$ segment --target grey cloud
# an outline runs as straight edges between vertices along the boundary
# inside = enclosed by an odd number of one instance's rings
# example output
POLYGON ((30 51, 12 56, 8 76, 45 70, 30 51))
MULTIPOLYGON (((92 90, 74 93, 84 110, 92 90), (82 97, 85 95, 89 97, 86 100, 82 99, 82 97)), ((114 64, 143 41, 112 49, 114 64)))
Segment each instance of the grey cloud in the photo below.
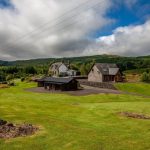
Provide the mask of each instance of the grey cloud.
MULTIPOLYGON (((90 34, 98 29, 102 29, 106 25, 113 23, 113 20, 105 16, 106 13, 113 4, 114 0, 106 0, 96 7, 88 9, 86 8, 100 1, 98 0, 94 0, 89 3, 87 7, 85 5, 78 10, 69 13, 60 18, 61 15, 67 11, 71 9, 88 0, 73 0, 68 2, 68 0, 28 0, 12 0, 13 5, 15 9, 0 9, 0 59, 8 60, 37 58, 52 57, 72 56, 87 55, 109 53, 113 53, 123 55, 138 55, 149 54, 150 41, 149 32, 150 25, 149 21, 142 25, 137 26, 121 27, 116 29, 112 35, 95 39, 91 39, 90 34), (45 28, 43 30, 41 25, 51 20, 51 22, 47 23, 45 28), (36 31, 29 36, 27 34, 33 31, 36 31), (25 35, 27 35, 22 40, 21 37, 25 35)), ((134 4, 132 0, 128 0, 126 5, 130 6, 134 4)), ((136 0, 134 0, 135 4, 136 0)))
POLYGON ((0 43, 2 43, 0 46, 0 59, 5 59, 9 60, 16 59, 27 59, 40 57, 65 56, 69 56, 73 54, 78 54, 82 52, 91 42, 87 39, 89 34, 93 31, 102 27, 107 24, 111 23, 111 19, 104 17, 104 15, 111 6, 111 1, 109 0, 102 1, 103 2, 95 7, 88 9, 91 5, 94 5, 101 1, 96 0, 90 1, 87 6, 85 5, 80 8, 68 13, 62 17, 59 17, 69 10, 71 10, 76 7, 80 4, 85 2, 88 0, 73 0, 69 2, 69 4, 67 0, 44 0, 12 0, 12 4, 16 10, 8 9, 0 9, 0 43), (34 32, 29 36, 26 37, 21 40, 21 37, 33 31, 37 31, 34 34, 34 32), (42 25, 51 20, 52 21, 46 24, 45 30, 42 30, 42 25))

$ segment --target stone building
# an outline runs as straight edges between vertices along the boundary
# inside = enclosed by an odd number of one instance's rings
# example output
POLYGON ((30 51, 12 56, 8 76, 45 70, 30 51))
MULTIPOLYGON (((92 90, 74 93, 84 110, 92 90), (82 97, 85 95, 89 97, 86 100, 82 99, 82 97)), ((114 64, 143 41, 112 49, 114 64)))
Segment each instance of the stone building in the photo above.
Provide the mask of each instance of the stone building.
POLYGON ((120 70, 117 66, 116 64, 102 63, 97 63, 93 65, 88 75, 88 81, 97 82, 122 82, 123 78, 122 80, 122 76, 120 70))

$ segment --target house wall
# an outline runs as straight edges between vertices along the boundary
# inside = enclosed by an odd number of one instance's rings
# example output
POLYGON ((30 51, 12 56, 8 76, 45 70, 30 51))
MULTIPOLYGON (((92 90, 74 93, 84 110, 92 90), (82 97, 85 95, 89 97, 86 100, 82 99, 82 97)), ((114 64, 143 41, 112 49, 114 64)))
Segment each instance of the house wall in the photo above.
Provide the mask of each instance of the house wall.
POLYGON ((120 72, 120 70, 115 77, 115 82, 122 82, 123 80, 122 76, 120 72))
POLYGON ((103 82, 103 77, 101 73, 96 66, 93 66, 93 67, 88 75, 88 81, 97 82, 103 82))
POLYGON ((37 83, 38 87, 44 87, 44 82, 40 81, 42 82, 39 82, 37 83))
POLYGON ((67 72, 68 76, 76 76, 77 75, 77 71, 73 70, 68 70, 67 72))
POLYGON ((115 76, 113 75, 104 75, 103 78, 103 82, 115 82, 115 76))
POLYGON ((67 72, 68 68, 63 64, 59 67, 59 73, 63 73, 67 72))
POLYGON ((67 83, 60 85, 56 83, 46 83, 44 84, 44 88, 48 90, 53 90, 51 91, 55 90, 54 91, 60 90, 61 91, 66 91, 77 90, 78 88, 78 82, 75 80, 73 80, 69 83, 67 83))

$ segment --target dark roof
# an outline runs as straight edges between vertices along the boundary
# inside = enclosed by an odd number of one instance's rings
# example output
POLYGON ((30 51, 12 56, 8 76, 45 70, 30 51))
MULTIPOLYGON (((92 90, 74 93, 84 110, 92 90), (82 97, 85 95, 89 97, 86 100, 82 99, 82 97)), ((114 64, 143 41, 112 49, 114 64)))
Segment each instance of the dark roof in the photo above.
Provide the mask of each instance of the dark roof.
POLYGON ((61 65, 64 64, 67 68, 68 66, 68 65, 62 62, 57 62, 55 63, 54 63, 50 66, 51 70, 58 70, 61 65))
POLYGON ((95 65, 98 69, 103 75, 116 75, 118 73, 119 69, 116 64, 106 63, 96 63, 95 65))
POLYGON ((59 68, 62 64, 62 62, 56 62, 58 63, 54 63, 51 65, 51 69, 59 69, 59 68))
POLYGON ((38 80, 40 82, 52 83, 63 84, 65 84, 71 82, 72 80, 76 80, 72 77, 65 77, 67 78, 63 77, 65 78, 61 77, 56 78, 58 77, 46 77, 38 80))

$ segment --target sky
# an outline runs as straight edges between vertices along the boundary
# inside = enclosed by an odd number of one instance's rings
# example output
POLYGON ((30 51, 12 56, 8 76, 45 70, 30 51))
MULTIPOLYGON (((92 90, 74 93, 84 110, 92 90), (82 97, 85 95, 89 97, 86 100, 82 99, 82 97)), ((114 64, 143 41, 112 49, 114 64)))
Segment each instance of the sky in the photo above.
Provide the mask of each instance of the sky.
POLYGON ((150 0, 76 0, 29 0, 0 0, 0 60, 11 60, 32 59, 39 58, 62 57, 70 57, 79 56, 96 55, 107 54, 125 56, 139 56, 150 55, 150 0))

